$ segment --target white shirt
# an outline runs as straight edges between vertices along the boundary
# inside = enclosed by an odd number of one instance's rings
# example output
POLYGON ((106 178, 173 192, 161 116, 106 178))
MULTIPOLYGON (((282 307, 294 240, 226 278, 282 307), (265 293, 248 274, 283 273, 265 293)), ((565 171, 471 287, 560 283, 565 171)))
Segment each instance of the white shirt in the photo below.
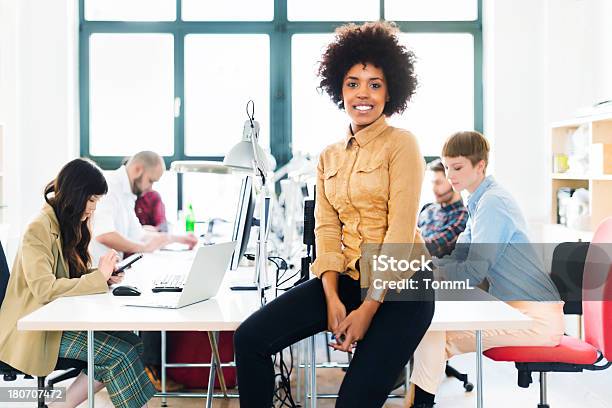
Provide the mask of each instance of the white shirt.
MULTIPOLYGON (((96 240, 96 237, 111 232, 117 232, 125 238, 131 241, 135 241, 139 242, 143 240, 145 232, 135 213, 135 204, 137 196, 132 192, 128 176, 126 167, 122 165, 119 169, 105 173, 105 177, 108 185, 108 193, 100 199, 92 218, 93 232, 89 248, 92 258, 92 264, 96 267, 101 256, 108 252, 109 248, 96 240)), ((119 256, 123 256, 123 254, 119 252, 119 256)))

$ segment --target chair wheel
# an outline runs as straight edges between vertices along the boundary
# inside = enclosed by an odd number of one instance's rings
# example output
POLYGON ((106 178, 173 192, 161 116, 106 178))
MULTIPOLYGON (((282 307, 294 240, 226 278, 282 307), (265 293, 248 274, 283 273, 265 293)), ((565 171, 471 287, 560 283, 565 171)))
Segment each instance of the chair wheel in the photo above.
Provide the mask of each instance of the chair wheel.
POLYGON ((470 392, 472 391, 474 387, 472 383, 468 382, 466 383, 464 383, 464 388, 466 392, 470 392))

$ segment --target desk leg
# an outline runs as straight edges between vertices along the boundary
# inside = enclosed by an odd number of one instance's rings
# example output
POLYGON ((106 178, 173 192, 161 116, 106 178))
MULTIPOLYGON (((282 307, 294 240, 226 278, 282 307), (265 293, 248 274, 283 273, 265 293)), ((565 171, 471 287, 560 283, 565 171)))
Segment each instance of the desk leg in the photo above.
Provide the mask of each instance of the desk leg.
POLYGON ((311 379, 310 383, 311 393, 311 408, 317 408, 317 400, 316 377, 316 333, 310 337, 311 349, 311 373, 310 371, 311 379))
POLYGON ((476 346, 477 368, 477 408, 483 408, 483 359, 482 338, 482 334, 480 330, 476 330, 476 346))
POLYGON ((94 331, 88 329, 87 334, 87 352, 88 356, 87 361, 88 395, 88 408, 94 408, 94 399, 95 395, 94 390, 94 331))
MULTIPOLYGON (((216 361, 214 353, 211 353, 211 359, 209 376, 207 394, 206 408, 212 408, 213 400, 214 386, 216 370, 216 361)), ((209 338, 210 342, 212 337, 217 332, 212 332, 208 331, 209 338)), ((212 346, 212 341, 211 344, 212 346)))
MULTIPOLYGON (((161 387, 162 393, 166 394, 166 367, 167 361, 166 357, 167 347, 167 342, 166 331, 161 331, 161 387)), ((167 399, 164 395, 161 400, 161 407, 167 407, 167 399)))
POLYGON ((303 343, 304 351, 303 359, 304 365, 304 377, 303 400, 303 406, 307 408, 309 405, 308 396, 309 392, 310 376, 310 360, 309 362, 310 356, 310 338, 305 338, 307 339, 303 339, 304 345, 303 343))
POLYGON ((301 383, 302 379, 300 366, 301 362, 302 341, 298 341, 295 347, 295 360, 297 361, 296 378, 296 403, 300 404, 301 400, 301 383))
POLYGON ((208 331, 209 341, 211 348, 212 355, 218 368, 218 376, 220 387, 225 398, 228 398, 226 385, 223 370, 222 372, 221 361, 220 356, 218 348, 218 343, 217 341, 219 333, 217 332, 213 333, 209 332, 208 331))

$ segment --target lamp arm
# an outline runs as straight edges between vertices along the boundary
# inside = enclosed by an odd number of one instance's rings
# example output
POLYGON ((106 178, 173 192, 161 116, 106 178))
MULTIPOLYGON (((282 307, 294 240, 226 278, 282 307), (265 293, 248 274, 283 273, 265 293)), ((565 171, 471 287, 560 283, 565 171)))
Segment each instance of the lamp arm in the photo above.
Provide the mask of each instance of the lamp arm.
POLYGON ((253 167, 257 176, 261 177, 262 181, 262 185, 266 185, 267 167, 265 157, 260 157, 258 146, 259 130, 259 126, 256 126, 251 135, 251 142, 253 150, 253 155, 254 157, 253 162, 253 167))

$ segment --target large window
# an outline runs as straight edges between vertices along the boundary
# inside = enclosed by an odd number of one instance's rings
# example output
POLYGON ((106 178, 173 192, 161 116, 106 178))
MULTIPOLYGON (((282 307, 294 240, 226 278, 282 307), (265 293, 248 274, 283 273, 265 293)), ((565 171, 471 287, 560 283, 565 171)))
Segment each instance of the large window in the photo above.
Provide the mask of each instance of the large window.
POLYGON ((419 83, 415 94, 406 111, 401 115, 394 116, 389 120, 393 125, 411 130, 418 137, 421 150, 426 155, 436 156, 440 155, 444 140, 458 130, 473 130, 475 125, 474 112, 474 43, 472 35, 461 33, 410 33, 401 35, 402 43, 411 48, 417 57, 415 68, 419 83))
POLYGON ((89 77, 90 107, 89 127, 90 153, 95 156, 124 156, 140 150, 154 150, 165 156, 173 156, 174 111, 173 107, 174 91, 174 44, 171 34, 131 34, 97 33, 90 37, 89 77))
POLYGON ((145 149, 156 150, 169 161, 189 158, 221 160, 226 151, 241 138, 247 100, 255 100, 255 117, 261 124, 261 141, 274 155, 280 166, 298 152, 315 155, 328 144, 343 137, 348 122, 346 116, 317 90, 316 67, 324 47, 330 40, 336 27, 348 21, 391 20, 397 22, 403 33, 400 41, 416 53, 419 84, 416 95, 403 115, 391 118, 391 123, 413 131, 425 155, 438 155, 442 142, 451 132, 461 129, 482 129, 482 53, 481 0, 310 0, 228 0, 215 2, 198 0, 80 0, 80 78, 81 154, 93 158, 105 168, 116 168, 124 156, 145 149))
POLYGON ((256 101, 256 118, 261 120, 263 126, 260 136, 260 143, 269 146, 269 50, 269 36, 265 34, 190 34, 185 37, 184 79, 185 91, 185 154, 189 156, 222 156, 237 143, 242 131, 245 118, 245 105, 248 100, 256 101))

